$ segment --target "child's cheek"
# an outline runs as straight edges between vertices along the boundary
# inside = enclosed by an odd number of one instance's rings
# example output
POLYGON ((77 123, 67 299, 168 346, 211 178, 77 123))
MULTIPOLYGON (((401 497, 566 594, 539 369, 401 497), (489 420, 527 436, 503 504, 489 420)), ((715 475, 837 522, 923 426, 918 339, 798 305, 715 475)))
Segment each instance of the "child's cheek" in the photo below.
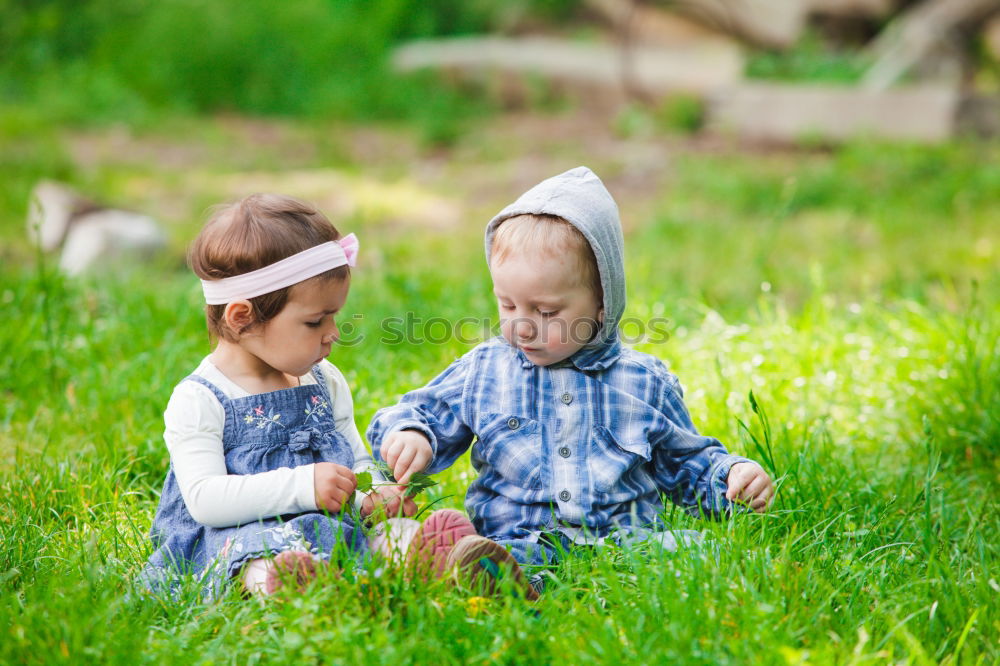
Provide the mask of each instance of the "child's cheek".
POLYGON ((560 332, 558 327, 551 322, 550 322, 546 324, 541 332, 540 341, 549 349, 557 348, 560 346, 561 340, 560 332))
POLYGON ((501 317, 500 322, 500 330, 501 334, 509 343, 512 339, 509 320, 501 317))
POLYGON ((561 349, 567 347, 572 342, 571 335, 566 321, 557 319, 550 322, 547 328, 547 338, 550 347, 561 349))

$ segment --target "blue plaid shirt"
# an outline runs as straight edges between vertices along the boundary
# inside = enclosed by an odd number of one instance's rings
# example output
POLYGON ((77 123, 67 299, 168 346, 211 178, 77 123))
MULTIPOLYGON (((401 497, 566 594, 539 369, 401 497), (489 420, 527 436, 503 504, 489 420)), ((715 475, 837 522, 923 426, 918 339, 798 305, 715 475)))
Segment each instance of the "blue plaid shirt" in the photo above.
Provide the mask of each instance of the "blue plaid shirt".
POLYGON ((625 348, 617 340, 596 348, 584 348, 568 360, 552 366, 538 367, 502 338, 495 338, 466 353, 426 386, 406 394, 398 405, 378 410, 366 434, 377 456, 386 434, 403 429, 419 430, 429 438, 435 456, 426 471, 433 474, 447 468, 472 445, 471 462, 478 474, 466 495, 466 508, 480 534, 494 538, 532 538, 544 531, 562 531, 578 541, 603 537, 616 528, 662 525, 662 494, 683 505, 715 515, 730 507, 725 495, 730 466, 748 459, 728 454, 718 440, 697 434, 684 403, 678 380, 656 357, 625 348))

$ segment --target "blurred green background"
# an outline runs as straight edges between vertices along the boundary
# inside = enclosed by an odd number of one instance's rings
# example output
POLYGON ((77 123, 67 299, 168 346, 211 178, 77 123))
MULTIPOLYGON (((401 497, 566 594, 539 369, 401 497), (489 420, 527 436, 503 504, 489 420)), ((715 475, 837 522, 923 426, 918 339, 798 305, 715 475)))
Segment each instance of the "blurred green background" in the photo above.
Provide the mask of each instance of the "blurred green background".
MULTIPOLYGON (((382 1, 0 1, 0 396, 0 661, 12 663, 329 661, 333 663, 635 661, 701 663, 991 663, 997 660, 998 497, 1000 429, 1000 141, 971 135, 930 143, 865 136, 842 142, 806 135, 785 143, 748 140, 704 127, 705 98, 687 92, 650 99, 567 88, 537 75, 462 77, 451 71, 399 74, 390 65, 393 48, 413 39, 489 34, 554 36, 584 45, 614 39, 590 2, 382 1), (630 318, 669 320, 669 341, 635 345, 662 358, 681 377, 696 425, 737 452, 762 459, 781 485, 780 502, 769 515, 715 524, 671 514, 676 526, 702 530, 724 545, 715 556, 638 558, 618 552, 566 564, 538 610, 511 600, 491 600, 480 613, 462 589, 413 586, 396 577, 339 580, 269 605, 245 604, 236 593, 219 604, 157 602, 126 596, 148 549, 145 536, 169 460, 161 440, 162 410, 172 389, 209 350, 198 287, 182 258, 211 205, 265 189, 313 200, 343 231, 357 231, 363 247, 344 320, 365 338, 331 355, 353 387, 358 425, 363 431, 373 411, 427 380, 470 346, 455 339, 432 345, 380 345, 379 322, 389 317, 495 317, 480 236, 489 217, 534 183, 581 163, 593 167, 617 199, 625 228, 630 318), (167 249, 151 260, 102 264, 78 278, 60 274, 57 254, 38 251, 25 228, 32 189, 42 178, 66 183, 97 203, 149 213, 166 229, 167 249), (750 390, 767 417, 750 407, 750 390)), ((841 42, 814 24, 789 48, 744 47, 747 80, 856 85, 872 59, 862 45, 890 21, 886 17, 859 22, 841 42)), ((472 471, 466 458, 444 473, 429 498, 458 508, 472 471)), ((970 40, 976 90, 996 93, 997 63, 979 36, 970 40)))
POLYGON ((206 2, 194 0, 120 2, 97 0, 85 2, 5 0, 0 8, 5 19, 0 27, 0 94, 7 104, 30 106, 35 118, 86 125, 117 122, 142 127, 167 114, 234 112, 316 118, 429 122, 431 116, 443 113, 466 115, 477 103, 423 79, 392 76, 386 54, 396 44, 409 39, 488 32, 512 12, 556 20, 569 14, 578 2, 563 0, 512 3, 390 0, 375 3, 352 0, 305 0, 287 6, 261 0, 206 2))

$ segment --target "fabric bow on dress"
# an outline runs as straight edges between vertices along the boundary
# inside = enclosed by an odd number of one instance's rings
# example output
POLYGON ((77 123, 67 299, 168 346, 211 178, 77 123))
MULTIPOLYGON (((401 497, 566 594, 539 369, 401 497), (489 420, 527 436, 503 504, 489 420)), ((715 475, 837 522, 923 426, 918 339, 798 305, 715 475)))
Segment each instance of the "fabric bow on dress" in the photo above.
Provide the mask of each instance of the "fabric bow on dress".
POLYGON ((316 452, 320 452, 323 443, 326 437, 321 431, 313 427, 308 427, 296 431, 291 434, 289 439, 288 446, 289 450, 297 454, 306 454, 311 451, 316 452))

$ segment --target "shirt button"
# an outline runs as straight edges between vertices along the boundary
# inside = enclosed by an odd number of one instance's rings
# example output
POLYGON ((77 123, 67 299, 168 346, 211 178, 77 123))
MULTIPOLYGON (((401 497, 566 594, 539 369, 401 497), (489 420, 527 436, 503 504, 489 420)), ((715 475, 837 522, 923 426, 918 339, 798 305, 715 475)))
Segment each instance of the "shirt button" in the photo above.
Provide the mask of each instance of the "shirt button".
POLYGON ((561 501, 566 502, 571 499, 571 493, 567 490, 562 490, 558 496, 561 501))
POLYGON ((510 417, 507 422, 508 427, 512 430, 516 430, 520 424, 518 418, 510 417))
POLYGON ((570 449, 567 447, 563 446, 558 449, 558 451, 559 455, 565 458, 566 458, 570 457, 571 453, 570 449))
POLYGON ((561 398, 560 398, 563 403, 567 405, 568 405, 573 401, 573 397, 569 392, 562 394, 561 398))

